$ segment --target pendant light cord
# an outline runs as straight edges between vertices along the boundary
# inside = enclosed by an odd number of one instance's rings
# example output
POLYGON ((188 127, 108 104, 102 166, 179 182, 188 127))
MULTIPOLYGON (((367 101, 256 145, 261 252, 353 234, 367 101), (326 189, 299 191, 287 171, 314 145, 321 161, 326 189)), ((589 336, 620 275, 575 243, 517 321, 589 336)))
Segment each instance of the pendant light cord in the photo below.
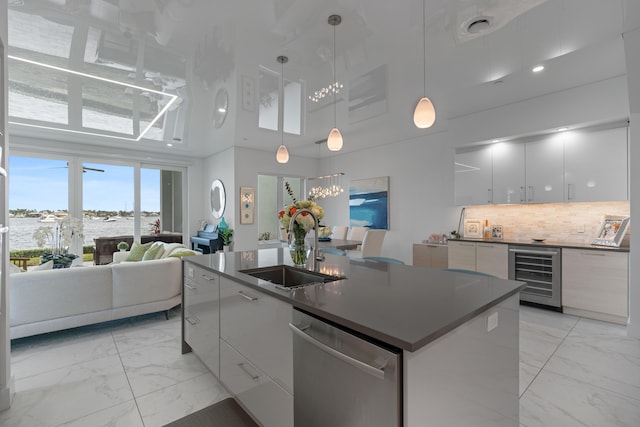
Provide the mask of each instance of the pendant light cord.
POLYGON ((422 36, 423 44, 423 96, 426 97, 426 0, 423 0, 423 37, 422 36))
POLYGON ((281 97, 280 101, 282 104, 282 111, 281 132, 281 145, 284 145, 284 64, 285 60, 281 60, 281 87, 280 89, 281 93, 280 97, 281 97))
POLYGON ((333 81, 334 86, 333 90, 334 92, 333 97, 334 95, 334 128, 338 127, 337 126, 337 114, 336 112, 337 108, 336 104, 337 100, 337 94, 336 89, 337 85, 336 78, 336 25, 333 25, 333 77, 334 83, 333 81))

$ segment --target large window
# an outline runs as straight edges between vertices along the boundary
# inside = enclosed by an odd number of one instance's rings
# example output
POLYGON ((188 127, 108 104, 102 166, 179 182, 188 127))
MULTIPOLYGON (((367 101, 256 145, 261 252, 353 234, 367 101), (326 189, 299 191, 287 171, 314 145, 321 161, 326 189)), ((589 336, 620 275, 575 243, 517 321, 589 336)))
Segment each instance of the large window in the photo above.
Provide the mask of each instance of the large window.
POLYGON ((287 193, 284 184, 288 182, 295 197, 300 201, 302 194, 302 189, 303 179, 296 177, 288 177, 264 175, 258 175, 258 220, 260 236, 261 240, 266 240, 283 239, 278 213, 286 205, 292 204, 293 200, 287 193))
POLYGON ((43 226, 55 227, 57 222, 68 216, 82 219, 84 227, 84 240, 75 242, 69 251, 78 255, 84 249, 86 263, 91 264, 96 237, 132 236, 136 237, 161 232, 181 234, 183 228, 182 171, 139 164, 116 164, 84 162, 74 157, 55 159, 24 156, 9 156, 9 190, 10 232, 9 244, 12 257, 30 257, 30 265, 38 264, 37 250, 44 250, 32 236, 35 230, 43 226))

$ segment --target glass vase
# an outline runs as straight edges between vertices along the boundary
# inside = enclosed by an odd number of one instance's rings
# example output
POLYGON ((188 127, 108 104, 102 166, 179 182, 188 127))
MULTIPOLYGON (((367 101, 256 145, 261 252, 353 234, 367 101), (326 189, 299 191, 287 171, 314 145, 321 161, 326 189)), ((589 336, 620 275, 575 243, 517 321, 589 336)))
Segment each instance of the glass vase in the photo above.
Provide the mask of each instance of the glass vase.
POLYGON ((290 246, 290 252, 292 260, 295 266, 305 266, 310 248, 307 246, 305 241, 306 233, 302 227, 294 227, 294 238, 290 246))

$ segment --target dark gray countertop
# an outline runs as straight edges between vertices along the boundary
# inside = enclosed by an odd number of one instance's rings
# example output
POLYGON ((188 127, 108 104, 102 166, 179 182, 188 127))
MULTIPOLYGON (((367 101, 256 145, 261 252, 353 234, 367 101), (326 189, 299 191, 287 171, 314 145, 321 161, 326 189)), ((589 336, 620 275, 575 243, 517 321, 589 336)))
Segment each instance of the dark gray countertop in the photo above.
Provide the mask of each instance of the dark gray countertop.
POLYGON ((290 291, 280 290, 270 283, 239 272, 238 270, 284 264, 292 265, 288 249, 274 248, 254 251, 221 253, 183 258, 185 261, 213 271, 285 301, 299 308, 391 345, 410 351, 414 351, 452 330, 484 311, 517 293, 524 287, 524 283, 470 274, 443 271, 429 268, 352 260, 347 257, 327 254, 319 269, 321 273, 344 276, 348 278, 321 285, 313 285, 290 291))
POLYGON ((620 252, 629 252, 629 247, 627 246, 616 247, 602 246, 585 243, 574 243, 550 240, 546 240, 543 242, 535 242, 530 239, 518 239, 504 240, 488 239, 466 238, 462 238, 458 239, 453 239, 450 241, 463 241, 485 243, 495 243, 522 246, 549 247, 568 248, 579 249, 600 250, 620 252))

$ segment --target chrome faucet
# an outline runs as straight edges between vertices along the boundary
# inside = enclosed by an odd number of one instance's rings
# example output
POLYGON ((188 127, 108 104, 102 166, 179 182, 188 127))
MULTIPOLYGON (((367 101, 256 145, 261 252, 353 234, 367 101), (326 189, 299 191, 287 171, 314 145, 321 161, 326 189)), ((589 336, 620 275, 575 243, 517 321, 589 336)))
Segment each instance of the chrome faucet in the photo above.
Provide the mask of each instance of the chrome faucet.
POLYGON ((291 217, 290 221, 290 225, 288 233, 288 244, 291 244, 293 232, 294 223, 296 217, 301 214, 305 212, 312 216, 314 220, 314 241, 315 243, 313 247, 313 264, 314 270, 318 270, 318 262, 324 261, 325 258, 319 249, 319 222, 317 216, 310 210, 305 208, 297 210, 291 217))

